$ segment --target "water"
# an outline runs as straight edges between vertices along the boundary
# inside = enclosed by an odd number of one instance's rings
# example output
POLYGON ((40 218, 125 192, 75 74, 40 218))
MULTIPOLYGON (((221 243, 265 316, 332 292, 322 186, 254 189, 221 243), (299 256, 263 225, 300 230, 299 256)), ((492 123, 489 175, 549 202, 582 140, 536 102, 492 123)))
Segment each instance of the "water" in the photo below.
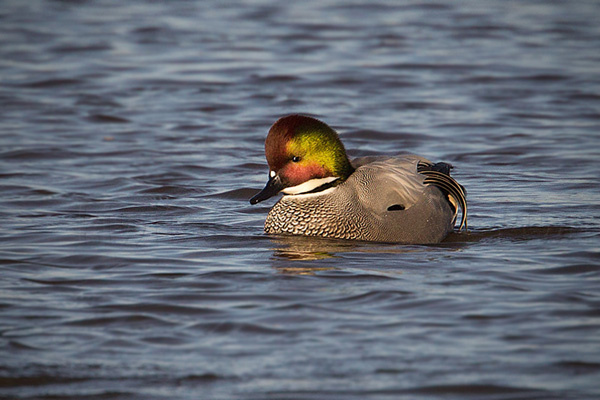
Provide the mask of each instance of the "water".
POLYGON ((0 17, 0 398, 22 399, 600 399, 600 200, 598 162, 600 155, 600 3, 595 1, 371 2, 328 0, 298 2, 242 1, 156 2, 3 0, 0 17), (261 226, 272 201, 250 206, 247 200, 263 186, 268 175, 262 147, 269 126, 279 117, 296 111, 317 116, 338 130, 351 156, 409 151, 455 165, 454 175, 468 190, 470 232, 453 234, 439 246, 411 246, 264 236, 261 226))

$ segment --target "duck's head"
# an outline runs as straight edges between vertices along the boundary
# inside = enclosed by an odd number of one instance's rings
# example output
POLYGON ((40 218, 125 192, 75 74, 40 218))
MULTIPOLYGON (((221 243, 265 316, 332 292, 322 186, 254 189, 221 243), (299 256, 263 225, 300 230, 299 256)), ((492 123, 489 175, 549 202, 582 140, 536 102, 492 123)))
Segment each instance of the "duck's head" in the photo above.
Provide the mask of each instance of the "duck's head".
POLYGON ((265 188, 251 199, 249 203, 254 204, 267 199, 281 192, 291 195, 307 193, 336 181, 343 181, 354 171, 350 163, 343 145, 335 131, 323 122, 311 117, 300 115, 290 115, 277 120, 270 129, 265 144, 266 157, 269 167, 269 178, 265 188))

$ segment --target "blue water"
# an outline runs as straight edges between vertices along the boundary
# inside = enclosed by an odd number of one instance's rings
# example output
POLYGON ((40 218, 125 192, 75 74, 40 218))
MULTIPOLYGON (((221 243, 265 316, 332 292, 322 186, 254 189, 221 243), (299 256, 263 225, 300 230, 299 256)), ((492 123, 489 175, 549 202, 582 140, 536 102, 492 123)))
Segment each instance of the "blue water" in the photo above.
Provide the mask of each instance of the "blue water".
POLYGON ((600 3, 595 1, 367 2, 333 0, 294 2, 246 1, 180 1, 158 2, 3 0, 0 13, 0 398, 15 399, 592 399, 600 398, 600 199, 598 165, 600 154, 600 3), (261 230, 272 200, 251 207, 247 200, 264 186, 268 173, 262 144, 274 120, 290 113, 312 114, 337 129, 351 157, 407 151, 454 164, 453 176, 468 190, 470 232, 455 233, 438 246, 412 246, 267 236, 261 230))

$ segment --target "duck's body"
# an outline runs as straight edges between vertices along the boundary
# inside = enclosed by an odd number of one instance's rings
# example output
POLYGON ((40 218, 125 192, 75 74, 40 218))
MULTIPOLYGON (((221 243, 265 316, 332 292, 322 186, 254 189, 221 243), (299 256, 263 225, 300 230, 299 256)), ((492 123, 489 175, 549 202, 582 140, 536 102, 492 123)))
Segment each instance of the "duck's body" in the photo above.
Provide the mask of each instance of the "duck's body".
MULTIPOLYGON (((427 244, 440 242, 453 230, 459 204, 463 211, 461 227, 466 223, 466 202, 463 188, 449 176, 450 164, 433 164, 422 157, 409 154, 392 157, 363 157, 337 166, 338 173, 320 162, 307 162, 302 168, 295 164, 308 159, 314 150, 279 143, 286 140, 295 140, 300 133, 313 131, 312 123, 322 124, 334 133, 345 159, 345 151, 334 131, 319 121, 303 116, 289 116, 281 119, 274 125, 267 139, 267 157, 271 168, 270 179, 265 189, 251 200, 253 204, 281 191, 285 194, 268 213, 264 229, 267 234, 289 234, 372 241, 427 244), (308 169, 310 173, 307 178, 303 172, 308 169)), ((327 144, 319 143, 319 149, 327 144)), ((303 140, 311 137, 309 132, 303 140)))
POLYGON ((405 155, 396 157, 370 157, 353 160, 356 170, 343 182, 336 186, 314 193, 283 196, 270 211, 265 222, 265 232, 272 234, 291 234, 386 242, 421 243, 435 243, 441 241, 453 228, 456 211, 451 206, 438 188, 422 183, 427 176, 417 173, 417 164, 421 161, 428 161, 413 155, 405 155))

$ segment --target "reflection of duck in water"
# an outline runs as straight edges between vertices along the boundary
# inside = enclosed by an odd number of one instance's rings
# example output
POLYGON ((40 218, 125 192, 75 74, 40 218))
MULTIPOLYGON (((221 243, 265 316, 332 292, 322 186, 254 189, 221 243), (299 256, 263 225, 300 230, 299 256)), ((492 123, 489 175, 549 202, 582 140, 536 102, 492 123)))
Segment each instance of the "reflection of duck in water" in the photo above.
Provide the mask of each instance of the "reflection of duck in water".
MULTIPOLYGON (((363 242, 315 237, 287 235, 278 235, 272 237, 274 259, 289 261, 306 261, 323 260, 342 257, 351 253, 367 253, 380 254, 384 253, 393 254, 404 254, 429 251, 432 247, 412 246, 398 246, 393 244, 385 243, 376 244, 369 242, 363 242)), ((292 264, 285 262, 282 266, 287 268, 292 264)), ((315 270, 313 263, 309 269, 315 270)), ((318 264, 320 267, 324 264, 318 264)))
POLYGON ((356 242, 340 240, 324 240, 320 238, 301 236, 282 235, 272 238, 274 246, 274 257, 294 261, 319 260, 339 257, 335 254, 352 251, 356 251, 360 244, 356 242))
POLYGON ((282 192, 283 196, 270 211, 265 222, 265 232, 272 234, 288 234, 386 242, 413 243, 436 243, 444 239, 453 229, 459 207, 463 210, 459 229, 466 225, 467 215, 466 195, 463 187, 449 175, 451 165, 444 163, 434 164, 421 157, 413 155, 361 157, 350 162, 336 132, 323 122, 307 116, 291 115, 280 119, 271 127, 265 143, 265 151, 270 170, 269 179, 264 189, 250 200, 252 205, 282 192))

